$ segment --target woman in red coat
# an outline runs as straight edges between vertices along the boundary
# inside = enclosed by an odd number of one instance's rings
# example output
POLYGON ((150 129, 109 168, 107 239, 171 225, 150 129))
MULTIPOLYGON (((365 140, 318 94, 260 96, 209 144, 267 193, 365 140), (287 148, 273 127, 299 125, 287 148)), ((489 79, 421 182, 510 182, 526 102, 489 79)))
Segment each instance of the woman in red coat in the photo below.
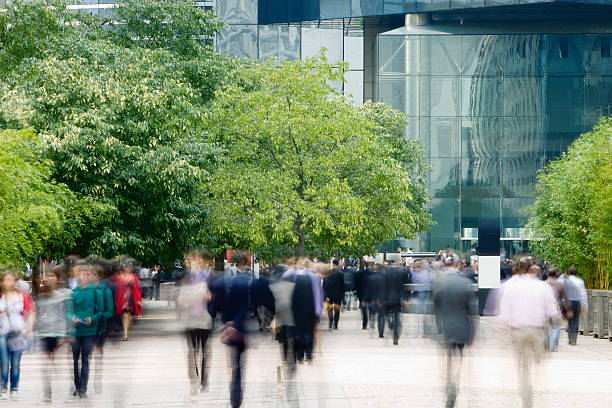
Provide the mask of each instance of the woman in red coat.
POLYGON ((137 276, 133 271, 132 265, 128 263, 123 263, 120 268, 113 278, 114 283, 116 288, 114 301, 115 305, 115 313, 122 317, 123 335, 123 341, 127 341, 129 329, 131 324, 132 316, 139 316, 141 313, 141 293, 137 276))

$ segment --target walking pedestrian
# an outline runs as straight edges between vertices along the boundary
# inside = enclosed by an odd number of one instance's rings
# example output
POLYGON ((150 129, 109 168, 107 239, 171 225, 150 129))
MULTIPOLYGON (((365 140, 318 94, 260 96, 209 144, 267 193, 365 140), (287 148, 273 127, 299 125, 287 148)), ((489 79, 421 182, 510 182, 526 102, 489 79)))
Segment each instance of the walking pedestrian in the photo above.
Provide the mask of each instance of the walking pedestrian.
POLYGON ((434 311, 438 332, 441 336, 441 341, 447 355, 446 400, 446 408, 454 408, 459 389, 459 382, 464 349, 472 343, 475 335, 477 318, 477 300, 469 279, 461 274, 456 270, 448 269, 446 274, 439 277, 434 283, 432 289, 434 300, 434 311))
POLYGON ((87 388, 89 376, 89 362, 98 329, 98 322, 103 314, 104 308, 102 297, 98 295, 98 291, 91 282, 91 269, 88 265, 83 264, 76 266, 76 275, 78 279, 78 286, 73 290, 72 301, 73 307, 68 316, 74 327, 74 339, 72 345, 74 372, 74 380, 75 390, 72 396, 83 398, 87 398, 87 388))
POLYGON ((588 301, 587 294, 584 282, 582 279, 576 276, 577 271, 575 267, 568 268, 564 282, 568 297, 571 303, 572 312, 572 316, 568 321, 568 341, 569 345, 576 346, 578 332, 579 322, 581 314, 588 312, 588 301))
POLYGON ((379 333, 379 337, 383 337, 385 321, 385 316, 389 314, 391 328, 393 331, 393 344, 398 345, 402 327, 402 308, 404 297, 404 285, 411 283, 410 274, 402 267, 397 267, 393 264, 383 269, 383 281, 384 299, 382 305, 384 313, 379 313, 378 325, 379 333))
POLYGON ((533 388, 535 364, 539 362, 541 355, 544 350, 543 341, 543 332, 551 319, 559 319, 557 304, 552 289, 544 282, 529 273, 531 262, 529 258, 523 257, 515 265, 513 272, 514 276, 503 285, 500 308, 500 317, 509 329, 511 339, 516 356, 521 396, 524 408, 533 407, 533 388))
POLYGON ((54 358, 56 350, 65 343, 69 343, 69 325, 66 316, 72 313, 72 293, 69 289, 61 287, 60 283, 64 275, 65 265, 57 265, 50 272, 42 281, 42 286, 40 290, 37 305, 37 332, 42 350, 48 360, 44 366, 42 371, 43 377, 43 393, 42 402, 52 402, 52 393, 51 378, 53 370, 54 358))
MULTIPOLYGON (((566 286, 557 280, 558 271, 556 267, 550 265, 547 269, 547 278, 546 283, 550 285, 552 289, 560 311, 563 318, 571 318, 573 314, 571 303, 567 295, 566 286)), ((548 333, 548 350, 552 352, 557 351, 560 334, 560 322, 554 321, 549 322, 548 333)))
POLYGON ((177 307, 182 308, 183 321, 185 325, 185 335, 187 347, 187 365, 192 395, 206 391, 208 384, 208 364, 210 360, 209 348, 207 344, 212 328, 212 319, 208 311, 208 303, 211 299, 211 295, 206 280, 194 279, 186 278, 187 281, 182 284, 177 300, 177 307))
POLYGON ((132 260, 125 260, 119 264, 116 272, 113 277, 114 284, 116 288, 114 295, 115 314, 121 316, 123 331, 123 341, 127 341, 133 316, 139 316, 141 313, 141 293, 137 276, 133 271, 132 260))
POLYGON ((345 295, 345 280, 343 271, 339 267, 339 263, 337 259, 332 260, 333 267, 328 275, 323 281, 323 286, 325 301, 328 303, 327 312, 329 324, 328 325, 329 330, 337 330, 338 326, 343 299, 345 295))
POLYGON ((2 272, 1 281, 0 312, 0 358, 2 386, 0 395, 0 399, 8 399, 9 373, 10 371, 10 399, 17 399, 20 374, 20 364, 22 353, 27 347, 26 336, 32 332, 36 316, 34 303, 30 301, 30 297, 15 290, 18 277, 17 273, 11 270, 6 270, 2 272))
POLYGON ((232 254, 231 261, 237 267, 235 277, 224 279, 225 303, 223 309, 222 319, 224 326, 221 335, 221 340, 230 347, 230 357, 232 364, 232 377, 230 385, 230 403, 232 408, 236 408, 241 406, 243 399, 242 379, 243 377, 243 355, 246 349, 246 334, 245 321, 248 317, 249 303, 249 285, 248 262, 246 255, 239 252, 232 254))
MULTIPOLYGON (((115 312, 114 305, 113 294, 106 280, 100 280, 106 276, 106 269, 101 265, 92 265, 90 270, 91 276, 91 283, 96 289, 97 300, 101 300, 102 308, 100 311, 94 343, 95 376, 94 377, 94 392, 99 395, 102 391, 102 383, 104 356, 104 346, 106 341, 109 322, 113 317, 115 312)), ((105 262, 107 268, 113 268, 105 262)))

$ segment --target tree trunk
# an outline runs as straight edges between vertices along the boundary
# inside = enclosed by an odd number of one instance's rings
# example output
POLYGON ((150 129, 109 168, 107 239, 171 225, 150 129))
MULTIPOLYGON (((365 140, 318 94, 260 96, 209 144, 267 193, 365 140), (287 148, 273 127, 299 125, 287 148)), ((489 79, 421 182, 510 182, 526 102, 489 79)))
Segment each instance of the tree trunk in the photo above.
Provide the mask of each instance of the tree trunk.
POLYGON ((297 245, 294 249, 294 256, 299 258, 304 257, 305 253, 305 241, 304 232, 302 229, 302 218, 299 214, 294 221, 294 229, 295 233, 298 237, 298 241, 297 245))

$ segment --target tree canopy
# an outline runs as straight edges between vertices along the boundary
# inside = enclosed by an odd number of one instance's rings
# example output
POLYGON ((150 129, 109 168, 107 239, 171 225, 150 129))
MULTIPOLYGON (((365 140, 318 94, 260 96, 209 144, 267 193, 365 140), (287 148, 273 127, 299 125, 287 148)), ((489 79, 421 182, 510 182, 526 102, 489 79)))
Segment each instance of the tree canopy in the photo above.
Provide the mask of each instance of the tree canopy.
POLYGON ((405 116, 385 105, 368 103, 364 107, 355 106, 338 93, 331 84, 342 80, 347 66, 332 67, 322 56, 293 62, 254 64, 240 71, 239 79, 218 90, 210 111, 210 140, 221 147, 224 159, 212 175, 211 192, 212 201, 211 214, 219 234, 227 235, 265 257, 294 251, 295 255, 314 254, 330 254, 334 251, 357 256, 374 252, 383 241, 394 237, 399 233, 409 237, 428 226, 431 219, 425 209, 427 198, 424 179, 427 168, 420 143, 404 139, 405 116))
POLYGON ((0 95, 0 127, 7 129, 31 129, 46 140, 44 156, 51 159, 53 179, 68 186, 75 194, 112 209, 114 216, 106 218, 104 225, 87 225, 90 242, 78 247, 65 249, 70 252, 93 253, 108 256, 126 253, 148 263, 177 259, 198 234, 206 218, 203 181, 214 160, 215 149, 201 137, 204 131, 204 111, 212 99, 214 90, 232 68, 233 62, 213 52, 205 40, 211 38, 219 24, 212 13, 195 8, 194 3, 163 0, 120 4, 117 10, 119 29, 107 30, 102 28, 101 21, 82 14, 67 12, 60 2, 51 7, 18 3, 8 9, 12 15, 1 31, 12 34, 2 36, 3 48, 20 62, 4 75, 0 95), (35 35, 22 36, 13 30, 27 31, 29 21, 48 21, 45 41, 41 44, 35 35), (17 55, 20 38, 25 39, 24 49, 33 51, 17 55))
POLYGON ((584 134, 576 140, 560 158, 549 164, 539 176, 537 187, 539 195, 529 224, 535 236, 542 239, 532 242, 532 248, 536 255, 542 256, 564 269, 575 265, 589 286, 602 289, 609 289, 612 264, 612 119, 608 118, 602 120, 591 132, 584 134))

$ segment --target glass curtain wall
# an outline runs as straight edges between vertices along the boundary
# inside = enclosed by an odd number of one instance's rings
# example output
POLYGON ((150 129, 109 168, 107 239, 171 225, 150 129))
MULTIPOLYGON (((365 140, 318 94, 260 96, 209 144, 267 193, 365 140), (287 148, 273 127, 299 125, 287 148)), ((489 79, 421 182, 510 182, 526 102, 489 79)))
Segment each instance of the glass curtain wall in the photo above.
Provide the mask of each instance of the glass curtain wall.
POLYGON ((434 250, 447 247, 459 249, 476 234, 479 217, 499 217, 502 239, 523 239, 528 207, 534 202, 537 172, 549 161, 559 156, 579 134, 589 130, 602 115, 609 115, 612 104, 612 59, 610 55, 610 36, 606 34, 430 34, 407 34, 401 29, 379 36, 377 44, 378 76, 377 99, 409 114, 406 136, 423 140, 427 158, 431 164, 429 188, 432 198, 431 212, 437 224, 422 239, 421 250, 434 250))
POLYGON ((363 24, 359 21, 346 19, 280 24, 258 25, 258 5, 256 0, 217 0, 217 12, 226 24, 225 29, 217 36, 217 51, 233 56, 265 60, 273 57, 278 61, 299 59, 319 55, 322 48, 326 48, 326 56, 331 63, 344 61, 349 63, 350 72, 346 75, 344 84, 337 84, 337 89, 351 96, 352 101, 357 104, 363 103, 364 60, 364 45, 363 24))

